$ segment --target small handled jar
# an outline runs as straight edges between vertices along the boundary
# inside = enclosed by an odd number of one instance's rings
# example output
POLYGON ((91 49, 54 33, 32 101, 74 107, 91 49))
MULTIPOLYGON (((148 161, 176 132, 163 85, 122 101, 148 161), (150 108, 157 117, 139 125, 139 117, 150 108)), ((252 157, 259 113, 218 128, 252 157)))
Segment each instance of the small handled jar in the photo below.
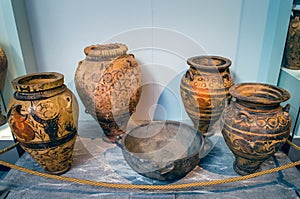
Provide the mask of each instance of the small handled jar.
POLYGON ((64 85, 64 75, 53 72, 45 72, 43 73, 36 73, 22 76, 13 80, 12 83, 15 93, 8 106, 8 122, 13 134, 20 143, 21 147, 33 157, 42 167, 47 172, 53 174, 61 174, 69 170, 71 166, 73 149, 76 139, 78 124, 78 104, 76 99, 72 92, 64 85))
POLYGON ((212 129, 214 125, 219 119, 224 109, 230 100, 229 89, 234 83, 232 76, 230 74, 229 68, 231 64, 230 60, 224 57, 216 56, 211 56, 202 55, 200 56, 192 57, 187 60, 188 65, 190 66, 185 75, 182 77, 180 87, 180 92, 185 109, 188 115, 191 119, 194 125, 202 135, 207 136, 213 135, 211 129, 212 129))

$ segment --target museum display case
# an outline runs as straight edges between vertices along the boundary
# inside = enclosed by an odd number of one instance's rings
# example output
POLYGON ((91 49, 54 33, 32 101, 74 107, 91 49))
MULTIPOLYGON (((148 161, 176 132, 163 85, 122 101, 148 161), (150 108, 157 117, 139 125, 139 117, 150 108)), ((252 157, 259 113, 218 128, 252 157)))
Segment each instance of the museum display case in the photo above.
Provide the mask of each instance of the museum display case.
MULTIPOLYGON (((299 120, 299 73, 283 67, 282 63, 293 1, 230 0, 226 1, 211 0, 171 1, 146 0, 142 1, 54 0, 50 1, 28 0, 2 0, 0 4, 0 31, 4 34, 0 39, 0 46, 5 51, 9 67, 3 92, 5 106, 13 99, 6 112, 14 136, 10 137, 11 145, 18 141, 26 151, 22 156, 9 160, 1 153, 0 158, 17 165, 1 180, 3 187, 0 193, 9 198, 44 196, 63 197, 103 197, 108 196, 129 198, 133 196, 144 198, 156 193, 158 197, 220 197, 227 193, 229 197, 249 196, 266 197, 280 197, 284 193, 291 197, 296 197, 300 184, 299 172, 289 158, 280 148, 288 139, 296 142, 300 135, 299 120), (64 87, 73 94, 66 97, 60 90, 63 83, 50 88, 33 90, 47 77, 58 78, 64 76, 64 87), (267 153, 253 169, 249 157, 256 153, 267 153), (243 163, 233 165, 235 156, 241 160, 241 151, 235 150, 237 146, 249 155, 243 163), (70 146, 58 146, 62 134, 62 139, 68 138, 68 131, 73 135, 70 146), (251 136, 239 146, 234 136, 251 136), (240 175, 250 174, 263 176, 251 179, 243 179, 240 175), (273 167, 290 168, 283 171, 272 170, 273 174, 265 175, 273 167), (44 154, 49 162, 57 161, 48 167, 42 158, 44 154), (232 91, 244 83, 249 87, 232 91), (57 145, 59 150, 44 147, 57 145), (23 105, 16 105, 16 100, 22 101, 23 105), (35 75, 33 79, 20 80, 35 75), (25 145, 34 146, 35 151, 25 145), (50 100, 57 97, 57 103, 50 100), (38 143, 28 143, 33 139, 38 143), (71 102, 73 109, 68 108, 71 102), (258 100, 250 100, 255 96, 258 100), (78 100, 78 108, 74 105, 78 100)), ((2 149, 8 146, 0 144, 2 149)), ((293 161, 300 159, 294 156, 293 161)))

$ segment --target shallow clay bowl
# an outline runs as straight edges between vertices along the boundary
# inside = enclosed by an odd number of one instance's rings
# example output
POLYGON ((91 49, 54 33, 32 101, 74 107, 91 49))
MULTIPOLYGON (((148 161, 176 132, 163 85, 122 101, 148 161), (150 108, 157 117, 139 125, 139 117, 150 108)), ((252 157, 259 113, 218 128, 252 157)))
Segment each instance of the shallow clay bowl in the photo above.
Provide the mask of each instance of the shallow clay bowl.
POLYGON ((204 144, 205 140, 197 130, 190 126, 179 122, 171 121, 152 121, 151 123, 143 124, 134 128, 125 134, 119 142, 125 159, 131 168, 141 175, 157 180, 166 181, 172 181, 183 177, 195 167, 199 162, 204 152, 204 144))

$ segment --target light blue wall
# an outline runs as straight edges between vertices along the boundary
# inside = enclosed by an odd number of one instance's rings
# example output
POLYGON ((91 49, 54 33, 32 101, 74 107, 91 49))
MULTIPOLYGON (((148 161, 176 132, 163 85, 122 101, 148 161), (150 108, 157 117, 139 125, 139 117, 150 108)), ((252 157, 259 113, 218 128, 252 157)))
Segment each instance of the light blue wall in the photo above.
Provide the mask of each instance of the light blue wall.
MULTIPOLYGON (((225 1, 215 0, 192 0, 188 1, 176 0, 167 0, 163 1, 157 0, 133 0, 129 1, 117 0, 108 1, 90 0, 85 1, 77 0, 55 0, 49 1, 27 0, 26 5, 39 71, 57 71, 65 74, 65 80, 68 86, 76 93, 73 80, 78 61, 84 59, 83 48, 88 45, 105 42, 122 42, 128 45, 130 52, 134 53, 142 67, 145 87, 137 115, 141 119, 148 119, 148 111, 157 101, 162 91, 175 76, 187 69, 186 59, 192 56, 209 53, 228 57, 234 61, 236 59, 242 0, 229 0, 225 1)), ((83 111, 84 107, 80 105, 81 111, 80 120, 91 119, 83 111)), ((170 114, 173 118, 178 116, 170 114)))
POLYGON ((7 104, 10 99, 13 92, 10 82, 14 77, 27 73, 26 72, 25 66, 22 59, 22 53, 14 16, 12 4, 9 0, 0 1, 0 32, 1 36, 0 45, 6 53, 8 60, 8 71, 4 91, 4 96, 7 104))
POLYGON ((240 20, 239 29, 237 52, 237 57, 235 61, 235 66, 232 68, 234 76, 235 82, 246 82, 257 81, 258 77, 259 64, 261 55, 265 29, 266 27, 268 10, 269 0, 245 0, 241 2, 243 2, 240 20))
POLYGON ((20 46, 22 50, 22 55, 24 63, 26 69, 26 73, 30 73, 37 72, 38 70, 37 66, 33 47, 30 30, 27 17, 27 13, 25 4, 25 0, 11 0, 12 3, 15 20, 18 35, 20 43, 20 46))
POLYGON ((294 132, 298 137, 299 139, 300 135, 300 126, 299 128, 300 121, 300 117, 298 120, 298 124, 296 124, 297 115, 299 114, 298 112, 300 108, 300 70, 294 70, 283 68, 282 68, 278 84, 280 87, 284 88, 290 92, 291 96, 291 97, 286 103, 286 104, 290 104, 290 112, 289 110, 292 120, 292 127, 294 128, 294 132))
POLYGON ((268 6, 268 10, 267 21, 264 34, 263 46, 259 65, 258 76, 258 81, 263 82, 271 83, 277 85, 280 70, 278 70, 281 66, 281 64, 287 33, 290 17, 292 6, 292 1, 272 0, 268 6))
POLYGON ((25 74, 29 72, 36 72, 37 70, 30 33, 28 25, 24 1, 22 0, 15 1, 7 0, 0 0, 0 45, 4 50, 7 56, 8 60, 8 71, 5 84, 4 93, 4 97, 6 105, 10 101, 13 91, 11 84, 11 80, 17 77, 25 74))

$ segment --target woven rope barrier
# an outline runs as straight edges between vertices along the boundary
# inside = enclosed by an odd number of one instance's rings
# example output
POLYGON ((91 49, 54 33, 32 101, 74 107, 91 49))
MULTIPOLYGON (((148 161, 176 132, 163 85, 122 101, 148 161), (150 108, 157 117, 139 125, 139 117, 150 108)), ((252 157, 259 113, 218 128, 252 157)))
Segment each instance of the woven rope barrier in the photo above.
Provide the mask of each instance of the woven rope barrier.
MULTIPOLYGON (((262 171, 247 175, 243 176, 232 177, 208 181, 200 181, 188 183, 177 184, 159 185, 127 184, 115 183, 101 182, 89 180, 75 178, 63 176, 59 176, 40 172, 29 169, 19 166, 0 160, 0 164, 7 167, 23 172, 33 175, 58 180, 71 182, 81 184, 94 186, 111 188, 124 189, 136 189, 159 190, 171 190, 184 189, 196 187, 210 186, 213 185, 222 184, 240 181, 246 180, 257 177, 273 173, 290 168, 300 165, 300 160, 295 162, 289 163, 285 165, 262 171)), ((4 149, 0 150, 0 155, 16 147, 19 143, 18 142, 13 145, 4 149)), ((291 146, 300 151, 300 147, 296 145, 288 140, 287 143, 291 146)))

